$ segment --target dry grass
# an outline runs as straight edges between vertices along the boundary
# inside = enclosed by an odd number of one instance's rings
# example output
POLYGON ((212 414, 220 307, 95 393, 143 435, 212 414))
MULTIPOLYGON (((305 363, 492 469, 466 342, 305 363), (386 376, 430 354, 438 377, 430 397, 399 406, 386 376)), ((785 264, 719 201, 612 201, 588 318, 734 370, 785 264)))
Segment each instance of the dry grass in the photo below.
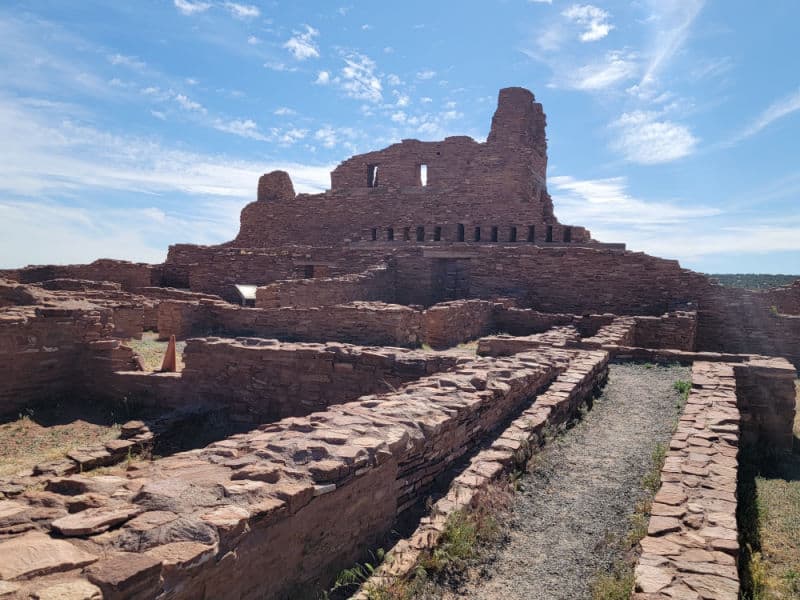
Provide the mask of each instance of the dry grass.
MULTIPOLYGON (((796 439, 794 452, 790 455, 775 457, 770 460, 767 475, 756 475, 756 517, 760 550, 754 551, 749 562, 749 573, 752 580, 751 599, 756 600, 800 599, 800 448, 796 439)), ((795 419, 795 436, 800 439, 800 412, 795 419)), ((800 380, 797 381, 797 398, 800 405, 800 380)))
MULTIPOLYGON (((157 332, 144 332, 142 339, 138 340, 132 339, 125 342, 125 344, 133 349, 142 359, 146 370, 151 371, 158 371, 161 367, 168 343, 167 341, 159 341, 157 332)), ((184 366, 182 355, 186 345, 186 341, 180 341, 176 343, 177 365, 177 370, 181 371, 184 366)))
MULTIPOLYGON (((56 414, 60 410, 56 408, 41 414, 32 411, 11 422, 0 424, 0 477, 10 477, 39 463, 61 459, 71 450, 83 446, 98 444, 119 437, 119 427, 113 414, 92 415, 91 421, 64 413, 56 414)), ((125 420, 120 416, 119 422, 125 420)))

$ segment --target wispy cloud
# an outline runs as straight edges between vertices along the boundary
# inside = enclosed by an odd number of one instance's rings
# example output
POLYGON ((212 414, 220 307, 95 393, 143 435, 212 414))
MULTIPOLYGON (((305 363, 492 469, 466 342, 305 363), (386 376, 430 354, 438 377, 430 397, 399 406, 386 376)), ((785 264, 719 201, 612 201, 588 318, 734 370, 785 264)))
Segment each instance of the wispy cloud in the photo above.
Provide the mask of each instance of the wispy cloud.
POLYGON ((210 3, 200 1, 182 0, 174 0, 174 6, 183 14, 189 16, 207 11, 211 7, 210 3))
POLYGON ((309 25, 305 25, 305 31, 295 31, 293 36, 283 45, 294 57, 297 60, 302 61, 311 58, 318 58, 320 55, 318 48, 314 39, 319 36, 319 31, 309 25))
POLYGON ((240 19, 251 19, 260 16, 260 11, 258 7, 252 5, 248 5, 231 2, 225 2, 224 6, 234 16, 240 19))
POLYGON ((345 65, 342 69, 339 84, 348 96, 357 99, 378 102, 382 100, 382 86, 380 78, 376 71, 376 63, 366 55, 355 53, 350 53, 344 57, 345 65))
POLYGON ((607 36, 614 27, 609 21, 611 15, 606 11, 593 5, 581 5, 575 4, 566 9, 562 14, 563 16, 579 25, 583 28, 580 38, 581 42, 590 42, 599 40, 607 36))
POLYGON ((436 76, 436 71, 430 69, 426 69, 416 73, 416 78, 420 80, 430 80, 436 76))
POLYGON ((174 99, 183 110, 194 112, 198 112, 203 114, 207 114, 207 109, 198 102, 192 100, 184 94, 175 94, 174 99))
POLYGON ((652 10, 649 21, 655 29, 652 45, 648 52, 649 60, 639 84, 641 86, 654 84, 659 72, 668 65, 672 58, 683 46, 689 34, 692 25, 704 6, 705 0, 649 0, 649 4, 652 10))
POLYGON ((612 148, 623 155, 629 161, 644 164, 655 164, 669 162, 688 156, 694 151, 699 140, 693 135, 687 126, 663 119, 654 111, 634 111, 624 114, 611 125, 617 136, 612 144, 612 148))
POLYGON ((316 80, 313 82, 318 85, 327 85, 330 81, 330 73, 327 71, 320 71, 318 74, 316 80))
POLYGON ((775 122, 799 110, 800 110, 800 88, 798 90, 774 102, 742 130, 733 137, 729 143, 731 145, 739 142, 755 135, 775 122))
POLYGON ((242 137, 262 141, 268 141, 267 136, 260 132, 258 126, 253 120, 247 119, 246 120, 238 119, 227 121, 217 119, 214 123, 214 128, 220 131, 233 134, 242 137))
POLYGON ((622 82, 630 80, 638 73, 639 65, 634 54, 621 51, 609 51, 601 61, 592 63, 573 69, 566 70, 561 79, 554 82, 555 87, 566 87, 578 90, 590 91, 606 89, 622 82))
POLYGON ((140 72, 146 68, 146 63, 135 57, 127 56, 117 53, 107 57, 109 62, 113 65, 121 65, 140 72))

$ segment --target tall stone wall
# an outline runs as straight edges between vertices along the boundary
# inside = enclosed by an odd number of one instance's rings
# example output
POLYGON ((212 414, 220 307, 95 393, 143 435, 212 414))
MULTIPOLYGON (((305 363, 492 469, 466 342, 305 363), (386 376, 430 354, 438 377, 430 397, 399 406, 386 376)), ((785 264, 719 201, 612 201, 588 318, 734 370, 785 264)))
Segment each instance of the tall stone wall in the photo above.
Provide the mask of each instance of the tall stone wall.
POLYGON ((360 241, 400 241, 412 243, 446 240, 452 242, 491 242, 496 227, 495 241, 546 242, 589 242, 591 236, 584 228, 563 226, 555 217, 545 181, 547 158, 545 130, 546 120, 541 104, 536 103, 532 93, 521 88, 507 88, 500 91, 497 110, 486 143, 479 143, 466 136, 449 137, 439 142, 406 140, 382 150, 352 157, 341 164, 331 174, 331 189, 323 194, 295 196, 285 174, 274 173, 262 178, 259 185, 259 199, 242 210, 240 232, 232 244, 238 247, 265 247, 295 244, 324 245, 360 241), (480 228, 480 238, 476 239, 476 228, 480 228))
POLYGON ((490 332, 493 327, 493 303, 479 300, 462 300, 434 305, 423 312, 423 338, 425 342, 434 348, 448 348, 469 340, 473 340, 490 332))

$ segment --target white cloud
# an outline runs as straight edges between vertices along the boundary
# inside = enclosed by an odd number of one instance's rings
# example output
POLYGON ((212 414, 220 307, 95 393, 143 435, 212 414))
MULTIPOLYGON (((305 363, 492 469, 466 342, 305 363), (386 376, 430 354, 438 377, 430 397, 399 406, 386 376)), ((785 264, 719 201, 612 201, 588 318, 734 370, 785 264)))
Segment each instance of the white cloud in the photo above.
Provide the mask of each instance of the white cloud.
POLYGON ((153 117, 157 118, 160 120, 165 121, 166 117, 165 113, 161 112, 162 111, 151 110, 150 113, 153 117))
POLYGON ((580 36, 581 41, 586 42, 597 41, 607 36, 614 26, 608 22, 610 15, 608 12, 593 5, 580 5, 576 4, 571 6, 562 13, 563 16, 583 27, 584 29, 580 36))
POLYGON ((236 119, 228 121, 217 119, 214 123, 214 128, 220 131, 233 134, 241 137, 263 141, 268 141, 267 137, 259 131, 257 124, 252 120, 248 119, 244 120, 240 119, 236 119))
POLYGON ((325 126, 315 132, 314 137, 322 143, 324 147, 330 148, 334 147, 337 142, 337 138, 335 130, 329 126, 325 126))
POLYGON ((174 99, 184 110, 192 112, 198 112, 204 114, 208 111, 199 103, 190 99, 186 95, 182 94, 175 94, 174 99))
POLYGON ((652 10, 650 21, 656 29, 654 33, 650 36, 653 41, 648 53, 650 58, 639 86, 651 85, 655 84, 658 73, 667 66, 675 54, 681 49, 687 38, 691 27, 704 5, 705 0, 648 0, 652 10))
POLYGON ((367 31, 373 29, 372 25, 368 24, 364 24, 360 27, 363 31, 367 31))
POLYGON ((531 3, 535 3, 552 4, 552 0, 527 0, 531 3))
POLYGON ((774 122, 800 110, 800 88, 798 90, 774 102, 740 132, 736 135, 730 143, 736 143, 744 139, 755 135, 770 125, 774 122))
POLYGON ((404 94, 396 90, 393 90, 393 94, 397 99, 395 103, 397 107, 401 108, 409 106, 410 102, 410 97, 406 94, 404 94))
POLYGON ((264 67, 275 71, 282 72, 292 72, 297 71, 297 68, 278 61, 272 61, 264 63, 264 67))
POLYGON ((406 120, 407 116, 405 112, 403 111, 397 111, 390 116, 391 121, 398 123, 404 123, 406 120))
POLYGON ((251 35, 247 38, 247 43, 251 45, 257 45, 261 43, 261 41, 257 36, 251 35))
POLYGON ((210 8, 211 4, 206 2, 185 0, 174 0, 174 5, 182 14, 190 16, 191 15, 204 12, 210 8))
POLYGON ((378 102, 382 100, 382 86, 379 76, 375 73, 376 65, 374 61, 362 54, 352 53, 344 57, 345 67, 342 68, 340 86, 350 98, 378 102))
POLYGON ((424 104, 431 103, 433 102, 433 99, 429 97, 425 96, 425 97, 420 98, 420 102, 424 104))
POLYGON ((135 57, 126 56, 119 53, 107 56, 110 63, 114 65, 121 65, 137 71, 143 71, 146 67, 146 63, 135 57))
POLYGON ((657 113, 650 111, 634 111, 629 113, 625 113, 611 125, 618 135, 611 147, 625 156, 627 160, 642 164, 655 164, 673 161, 689 155, 694 151, 699 140, 692 134, 689 128, 684 125, 666 120, 660 120, 657 113))
POLYGON ((304 129, 293 128, 279 134, 277 138, 278 142, 285 145, 290 145, 295 143, 305 138, 308 134, 308 130, 304 129))
POLYGON ((296 60, 302 61, 311 58, 318 58, 320 54, 314 39, 319 36, 319 31, 309 25, 305 25, 305 31, 301 32, 295 31, 293 36, 283 46, 293 55, 296 60))
POLYGON ((225 2, 224 6, 230 11, 233 16, 240 19, 251 19, 260 16, 260 11, 258 7, 251 5, 247 5, 230 2, 225 2))
POLYGON ((416 74, 417 79, 422 80, 430 80, 436 76, 436 71, 428 69, 421 71, 416 74))
POLYGON ((296 111, 290 108, 286 107, 279 107, 273 111, 273 114, 280 116, 295 115, 296 111))
POLYGON ((391 86, 396 87, 402 84, 402 79, 401 81, 400 77, 395 74, 389 74, 386 78, 387 84, 391 86))
POLYGON ((318 85, 327 85, 330 81, 330 73, 327 71, 320 71, 314 83, 318 85))
POLYGON ((102 256, 132 260, 163 261, 167 245, 178 241, 204 244, 219 243, 235 236, 239 211, 245 203, 254 200, 257 178, 265 172, 277 169, 289 171, 298 192, 318 192, 328 188, 331 165, 306 165, 271 160, 246 161, 233 156, 197 153, 167 147, 154 140, 114 134, 74 124, 64 106, 45 105, 0 97, 0 182, 0 267, 14 267, 30 263, 87 262, 102 256), (190 202, 176 194, 193 198, 190 202))
POLYGON ((639 66, 632 54, 628 54, 618 51, 611 51, 606 54, 603 61, 586 65, 573 70, 566 70, 564 81, 559 84, 573 89, 589 91, 606 89, 636 76, 639 66))

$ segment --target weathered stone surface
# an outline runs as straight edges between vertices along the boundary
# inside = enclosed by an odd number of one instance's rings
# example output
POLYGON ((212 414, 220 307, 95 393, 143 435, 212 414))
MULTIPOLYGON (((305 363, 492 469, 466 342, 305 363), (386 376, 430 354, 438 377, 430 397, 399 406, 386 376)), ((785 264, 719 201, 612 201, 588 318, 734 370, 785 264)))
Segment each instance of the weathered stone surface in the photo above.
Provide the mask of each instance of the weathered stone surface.
POLYGON ((134 505, 120 505, 87 509, 56 520, 52 522, 52 528, 66 536, 80 536, 93 535, 105 531, 111 527, 124 522, 144 511, 142 507, 134 505))
POLYGON ((45 534, 37 532, 31 532, 12 539, 0 542, 0 578, 7 580, 12 580, 68 570, 88 565, 96 561, 98 557, 84 551, 65 541, 54 539, 45 534))
POLYGON ((36 600, 102 600, 103 597, 100 588, 83 579, 77 579, 72 581, 61 583, 44 588, 34 593, 32 597, 36 600))
POLYGON ((93 564, 86 569, 87 578, 102 590, 104 600, 120 600, 130 598, 145 598, 154 596, 158 587, 161 568, 161 560, 146 554, 121 553, 115 556, 103 559, 93 564))

